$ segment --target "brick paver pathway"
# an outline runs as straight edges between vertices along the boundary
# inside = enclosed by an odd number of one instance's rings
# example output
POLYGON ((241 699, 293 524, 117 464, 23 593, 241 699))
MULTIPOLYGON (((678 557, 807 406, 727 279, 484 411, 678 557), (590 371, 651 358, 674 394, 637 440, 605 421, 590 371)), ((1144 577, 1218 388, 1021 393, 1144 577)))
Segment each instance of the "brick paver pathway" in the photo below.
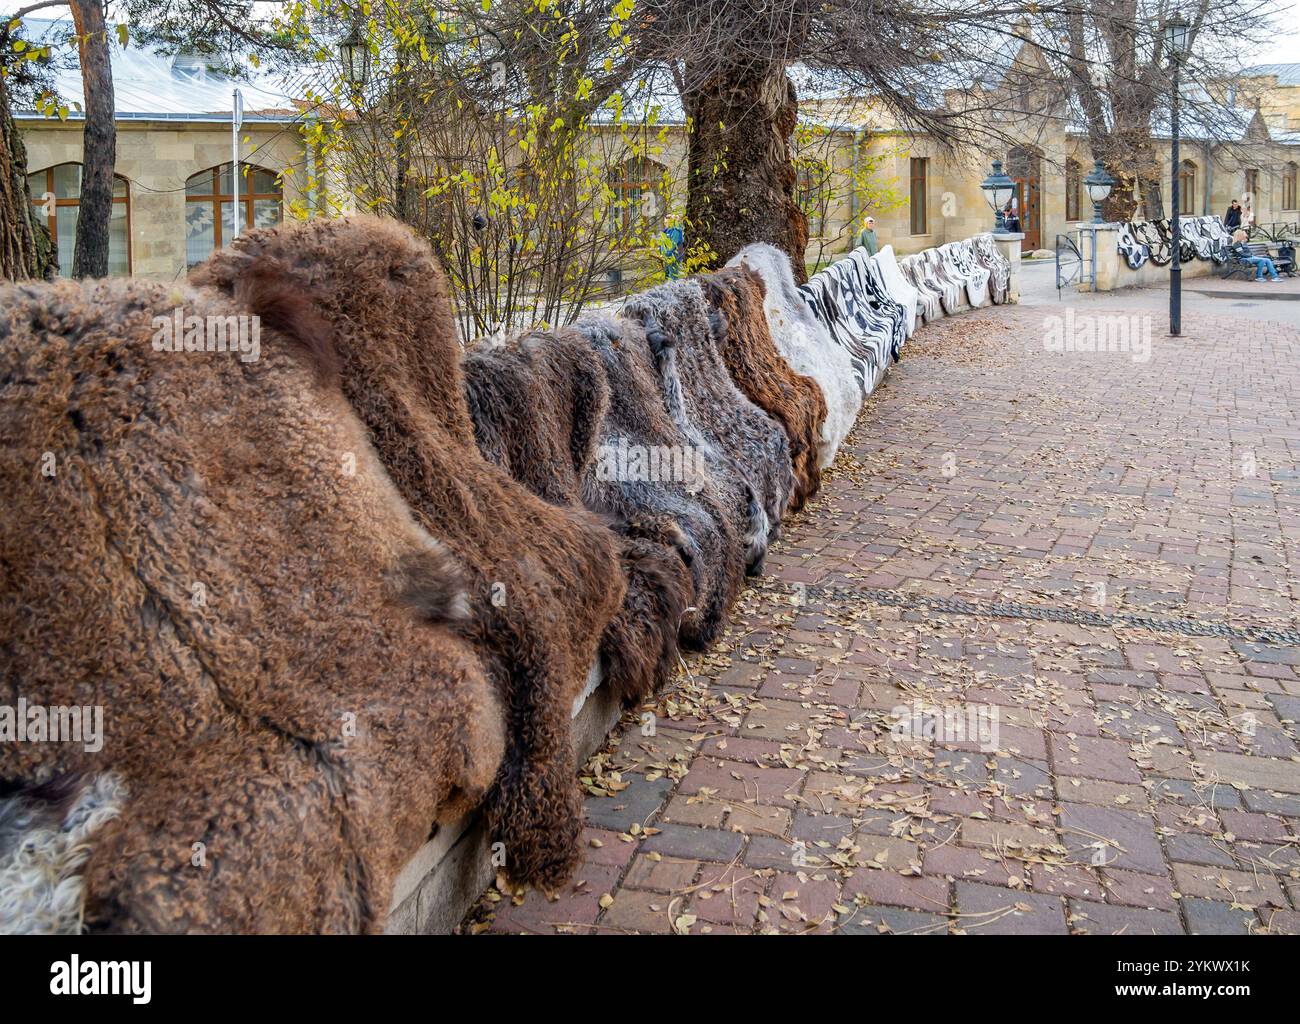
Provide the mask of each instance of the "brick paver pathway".
POLYGON ((1044 351, 1045 319, 1061 309, 987 309, 923 329, 866 410, 818 500, 790 522, 716 652, 688 660, 675 686, 632 716, 587 767, 589 842, 576 882, 551 898, 489 891, 463 927, 475 931, 960 933, 1300 932, 1300 646, 1284 632, 1300 630, 1300 333, 1278 325, 1201 319, 1178 341, 1152 323, 1153 358, 1044 351), (1253 642, 1266 627, 1275 643, 1253 642))

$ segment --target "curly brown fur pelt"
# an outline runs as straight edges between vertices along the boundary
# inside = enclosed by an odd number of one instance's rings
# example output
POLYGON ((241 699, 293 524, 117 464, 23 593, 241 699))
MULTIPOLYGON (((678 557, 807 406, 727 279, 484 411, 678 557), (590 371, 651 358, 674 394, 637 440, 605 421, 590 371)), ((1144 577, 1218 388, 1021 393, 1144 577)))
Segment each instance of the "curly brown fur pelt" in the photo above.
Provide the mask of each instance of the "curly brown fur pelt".
POLYGON ((721 631, 727 613, 743 585, 745 550, 729 482, 717 480, 704 462, 696 460, 694 479, 668 474, 612 472, 626 453, 644 459, 651 453, 692 453, 696 450, 667 412, 655 363, 642 326, 634 321, 592 312, 558 333, 580 339, 598 355, 606 370, 611 396, 598 445, 606 466, 583 476, 583 503, 614 518, 623 534, 673 556, 689 570, 690 607, 679 617, 681 646, 696 650, 708 649, 721 631))
POLYGON ((720 353, 724 322, 708 305, 699 281, 691 279, 666 283, 627 299, 622 314, 643 324, 656 361, 666 406, 683 433, 704 455, 713 473, 721 480, 729 480, 737 513, 736 526, 742 530, 747 545, 746 568, 751 575, 760 572, 768 543, 778 535, 781 516, 794 485, 789 442, 782 428, 735 386, 720 353))
POLYGON ((726 330, 721 334, 721 353, 734 384, 754 403, 782 426, 788 439, 794 479, 787 510, 798 510, 820 488, 821 476, 818 449, 821 428, 827 416, 826 398, 816 380, 796 373, 777 350, 770 333, 764 309, 765 289, 761 276, 742 266, 697 276, 710 305, 724 316, 726 330))
MULTIPOLYGON (((610 388, 603 362, 583 339, 573 334, 555 335, 535 331, 505 346, 483 344, 469 350, 464 361, 467 398, 478 444, 484 455, 538 495, 561 507, 583 509, 583 481, 596 474, 597 449, 610 405, 610 388)), ((623 606, 602 635, 600 654, 606 682, 623 701, 645 698, 667 680, 676 664, 678 625, 694 591, 688 570, 676 550, 625 534, 619 536, 621 560, 628 587, 623 606)), ((610 525, 621 530, 616 519, 610 525)))
MULTIPOLYGON (((330 363, 328 338, 267 266, 243 306, 210 289, 121 280, 27 284, 0 289, 0 482, 8 502, 0 527, 0 702, 103 709, 103 749, 76 742, 0 743, 0 781, 23 794, 23 813, 49 836, 64 813, 36 813, 40 784, 62 777, 119 778, 125 793, 118 818, 97 829, 84 870, 85 926, 93 930, 168 932, 349 932, 382 930, 396 874, 439 821, 463 814, 491 786, 503 749, 501 710, 474 651, 444 625, 463 589, 454 560, 411 516, 341 392, 320 382, 330 363), (236 351, 157 351, 157 318, 172 319, 175 310, 198 319, 267 312, 255 361, 236 351)), ((33 884, 28 907, 43 902, 33 884)))
POLYGON ((506 874, 514 881, 549 888, 565 882, 576 866, 583 813, 571 736, 570 712, 597 654, 599 638, 622 604, 625 590, 615 537, 594 515, 558 508, 537 496, 480 455, 469 414, 448 285, 429 247, 399 222, 363 217, 309 222, 248 233, 203 267, 203 280, 234 289, 249 265, 270 259, 294 280, 333 331, 344 393, 368 429, 376 450, 419 522, 443 540, 466 565, 470 576, 470 615, 458 628, 478 649, 506 708, 506 756, 485 808, 492 839, 503 844, 506 874))

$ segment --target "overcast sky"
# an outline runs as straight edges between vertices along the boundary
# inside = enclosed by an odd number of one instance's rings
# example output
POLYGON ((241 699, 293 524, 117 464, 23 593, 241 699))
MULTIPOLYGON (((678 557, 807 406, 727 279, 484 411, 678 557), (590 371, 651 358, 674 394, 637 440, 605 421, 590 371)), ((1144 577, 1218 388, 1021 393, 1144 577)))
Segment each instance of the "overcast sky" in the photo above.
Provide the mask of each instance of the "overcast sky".
MULTIPOLYGON (((1243 54, 1243 63, 1300 63, 1300 0, 1281 0, 1288 5, 1278 17, 1278 31, 1268 44, 1255 50, 1253 54, 1243 54)), ((0 13, 10 13, 30 4, 34 0, 0 0, 0 13)), ((61 8, 50 8, 36 13, 33 17, 58 17, 61 13, 61 8)))

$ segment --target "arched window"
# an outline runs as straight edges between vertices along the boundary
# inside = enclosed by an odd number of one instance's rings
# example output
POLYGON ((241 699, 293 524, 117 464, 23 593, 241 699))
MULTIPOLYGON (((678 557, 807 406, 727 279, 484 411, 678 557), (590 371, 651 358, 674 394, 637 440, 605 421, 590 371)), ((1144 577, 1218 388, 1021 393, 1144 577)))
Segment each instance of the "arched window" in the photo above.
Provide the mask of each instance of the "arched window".
POLYGON ((1195 213, 1196 175, 1196 164, 1190 160, 1183 160, 1179 172, 1179 187, 1180 193, 1179 202, 1180 206, 1179 213, 1183 215, 1191 215, 1195 213))
MULTIPOLYGON (((215 249, 227 246, 234 237, 232 164, 227 163, 200 172, 188 178, 186 184, 186 246, 187 266, 191 268, 205 260, 215 249)), ((248 164, 242 164, 239 182, 239 202, 241 210, 240 232, 278 224, 282 219, 282 190, 276 174, 248 164)))
MULTIPOLYGON (((60 275, 72 277, 77 222, 79 211, 83 166, 77 163, 65 163, 30 174, 28 180, 33 205, 46 217, 47 226, 57 245, 60 275)), ((126 277, 131 272, 129 187, 126 178, 115 175, 109 239, 109 275, 126 277)))
POLYGON ((1297 198, 1300 181, 1300 166, 1295 162, 1290 162, 1283 166, 1282 181, 1282 210, 1292 211, 1298 208, 1297 198))
POLYGON ((1066 197, 1066 221, 1077 221, 1081 219, 1082 168, 1079 162, 1071 158, 1066 161, 1065 177, 1066 197))

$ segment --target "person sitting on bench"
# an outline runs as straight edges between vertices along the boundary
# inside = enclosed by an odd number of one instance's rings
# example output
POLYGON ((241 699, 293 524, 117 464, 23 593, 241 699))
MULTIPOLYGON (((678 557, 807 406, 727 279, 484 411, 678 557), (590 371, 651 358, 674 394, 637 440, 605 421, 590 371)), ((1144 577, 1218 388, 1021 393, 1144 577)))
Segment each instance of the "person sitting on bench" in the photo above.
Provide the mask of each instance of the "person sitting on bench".
POLYGON ((1255 255, 1248 246, 1248 235, 1246 231, 1239 229, 1233 233, 1233 243, 1229 250, 1232 256, 1240 261, 1254 265, 1256 269, 1254 281, 1263 281, 1265 271, 1269 274, 1272 281, 1278 281, 1279 277, 1276 267, 1272 259, 1266 255, 1255 255))

